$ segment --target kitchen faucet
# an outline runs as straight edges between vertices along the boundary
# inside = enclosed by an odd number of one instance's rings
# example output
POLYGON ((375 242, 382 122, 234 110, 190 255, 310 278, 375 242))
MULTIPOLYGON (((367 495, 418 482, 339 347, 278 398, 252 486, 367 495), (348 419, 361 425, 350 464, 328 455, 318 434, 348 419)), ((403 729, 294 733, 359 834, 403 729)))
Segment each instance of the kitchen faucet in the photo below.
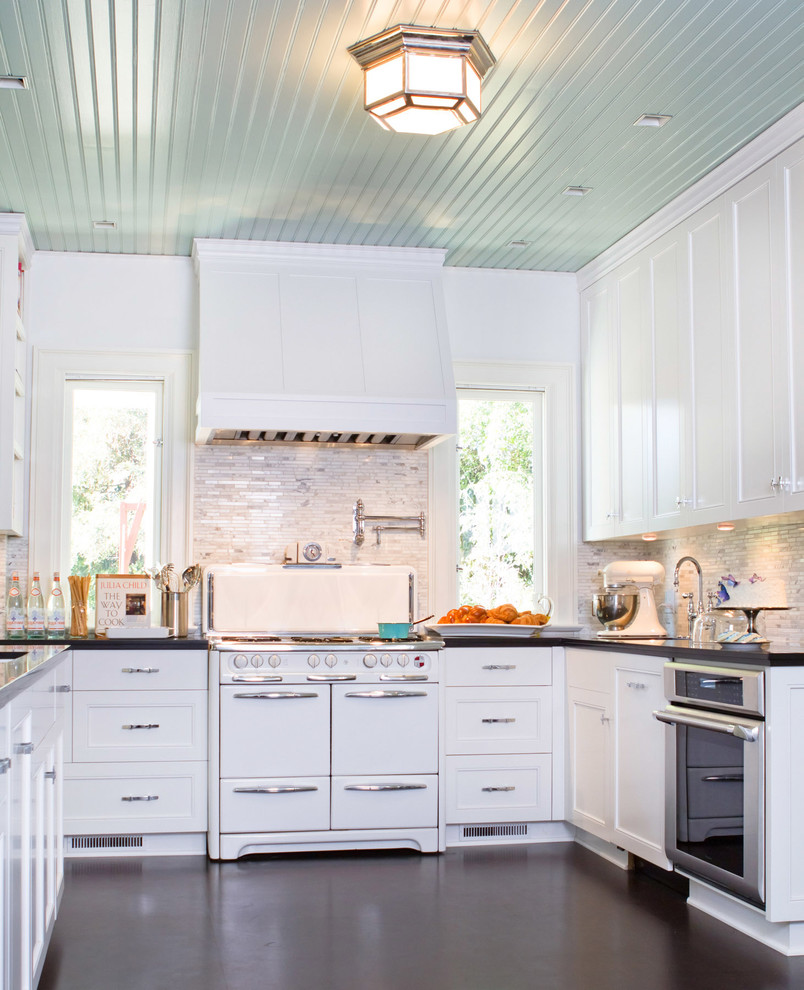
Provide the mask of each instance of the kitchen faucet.
POLYGON ((688 622, 688 637, 691 641, 693 626, 697 614, 702 614, 704 611, 703 596, 703 579, 701 567, 699 563, 694 557, 686 555, 679 559, 675 566, 673 580, 674 589, 678 592, 679 584, 679 570, 681 565, 685 562, 689 562, 696 568, 698 579, 698 602, 696 607, 693 594, 691 593, 681 596, 688 599, 688 608, 687 612, 688 622))

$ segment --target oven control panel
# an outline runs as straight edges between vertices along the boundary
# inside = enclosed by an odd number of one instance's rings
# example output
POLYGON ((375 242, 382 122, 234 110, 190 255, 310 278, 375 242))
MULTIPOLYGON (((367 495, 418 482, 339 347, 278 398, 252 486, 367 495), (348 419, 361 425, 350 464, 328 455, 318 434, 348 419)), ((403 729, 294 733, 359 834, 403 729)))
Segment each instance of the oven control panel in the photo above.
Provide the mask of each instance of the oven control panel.
POLYGON ((273 674, 278 675, 302 677, 306 674, 339 673, 371 676, 375 679, 384 674, 420 674, 433 675, 435 671, 435 659, 432 652, 388 651, 383 649, 330 652, 325 649, 311 651, 273 652, 265 650, 255 651, 250 650, 221 652, 220 670, 222 675, 273 674))

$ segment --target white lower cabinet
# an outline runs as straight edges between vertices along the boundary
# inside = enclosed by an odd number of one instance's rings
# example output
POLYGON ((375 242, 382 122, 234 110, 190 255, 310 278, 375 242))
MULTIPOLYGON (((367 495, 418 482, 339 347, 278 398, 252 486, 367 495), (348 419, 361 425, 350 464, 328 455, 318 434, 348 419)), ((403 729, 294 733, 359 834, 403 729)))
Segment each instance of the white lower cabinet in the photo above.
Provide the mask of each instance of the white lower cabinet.
POLYGON ((671 868, 664 851, 665 735, 663 728, 653 717, 652 712, 664 706, 663 658, 614 652, 567 648, 566 653, 569 758, 568 795, 571 823, 598 837, 663 868, 671 868))
POLYGON ((63 888, 62 825, 64 701, 70 686, 70 660, 67 652, 60 661, 32 680, 31 687, 22 690, 4 706, 0 715, 0 878, 3 882, 0 903, 0 989, 31 990, 37 985, 63 888))
POLYGON ((443 652, 445 675, 446 821, 448 825, 486 825, 548 821, 552 818, 552 734, 553 730, 552 649, 542 647, 470 648, 449 646, 443 652))
POLYGON ((183 649, 123 650, 121 649, 74 650, 74 691, 72 697, 72 759, 65 768, 64 828, 70 840, 69 852, 94 855, 120 854, 130 847, 140 854, 150 851, 202 851, 207 822, 208 663, 206 650, 183 649), (197 844, 181 837, 197 837, 197 844))

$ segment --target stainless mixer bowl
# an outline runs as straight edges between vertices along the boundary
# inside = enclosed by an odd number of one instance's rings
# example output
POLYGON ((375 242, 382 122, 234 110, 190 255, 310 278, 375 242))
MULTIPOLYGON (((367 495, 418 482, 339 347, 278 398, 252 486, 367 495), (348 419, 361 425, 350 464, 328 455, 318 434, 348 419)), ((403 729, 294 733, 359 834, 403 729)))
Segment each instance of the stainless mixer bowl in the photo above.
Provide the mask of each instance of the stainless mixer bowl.
POLYGON ((637 591, 617 591, 610 590, 593 595, 592 609, 595 616, 609 630, 621 630, 628 626, 635 616, 638 608, 639 595, 637 591))

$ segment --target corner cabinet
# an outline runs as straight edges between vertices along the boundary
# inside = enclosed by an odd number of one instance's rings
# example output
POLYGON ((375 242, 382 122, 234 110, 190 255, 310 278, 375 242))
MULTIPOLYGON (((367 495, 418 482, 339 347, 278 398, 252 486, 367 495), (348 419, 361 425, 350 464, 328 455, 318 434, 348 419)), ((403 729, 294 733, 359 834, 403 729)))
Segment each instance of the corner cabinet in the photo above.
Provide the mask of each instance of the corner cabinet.
POLYGON ((671 869, 664 851, 665 733, 651 713, 664 705, 663 658, 570 648, 566 650, 569 759, 568 800, 570 822, 582 830, 665 869, 671 869))
POLYGON ((20 214, 0 214, 0 534, 19 536, 23 534, 26 433, 27 346, 23 318, 24 312, 23 281, 34 252, 25 217, 20 214))

